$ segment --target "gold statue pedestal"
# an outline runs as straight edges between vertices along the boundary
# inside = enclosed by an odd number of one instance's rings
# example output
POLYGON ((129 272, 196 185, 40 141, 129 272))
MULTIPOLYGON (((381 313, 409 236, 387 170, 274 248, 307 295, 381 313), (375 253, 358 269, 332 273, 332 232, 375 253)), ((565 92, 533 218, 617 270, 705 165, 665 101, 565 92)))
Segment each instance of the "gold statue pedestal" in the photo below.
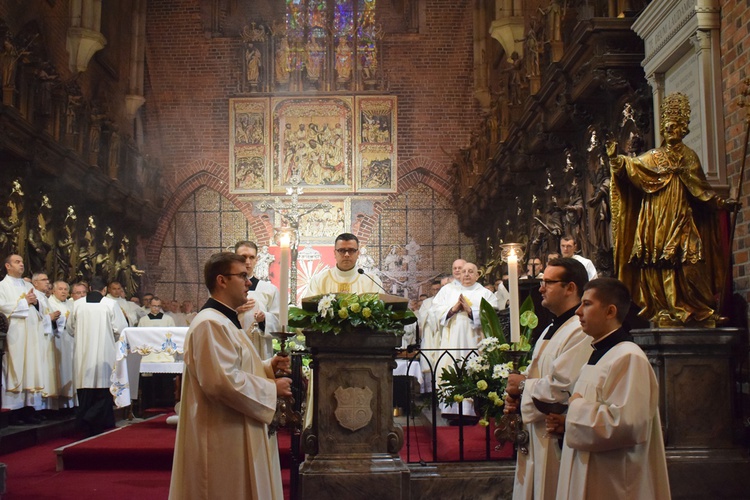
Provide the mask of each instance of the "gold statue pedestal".
POLYGON ((410 471, 397 455, 403 444, 403 431, 393 420, 393 378, 392 371, 395 366, 395 348, 401 345, 401 337, 386 332, 358 332, 335 335, 331 333, 306 332, 306 343, 312 354, 313 379, 312 418, 311 426, 305 429, 302 436, 302 445, 306 458, 300 469, 299 497, 307 499, 354 498, 371 498, 410 499, 410 471))
POLYGON ((671 491, 673 498, 746 498, 750 487, 750 458, 739 442, 742 427, 735 393, 737 368, 745 351, 741 348, 746 331, 736 328, 652 328, 631 330, 635 341, 646 353, 657 375, 660 389, 660 412, 664 434, 671 491))

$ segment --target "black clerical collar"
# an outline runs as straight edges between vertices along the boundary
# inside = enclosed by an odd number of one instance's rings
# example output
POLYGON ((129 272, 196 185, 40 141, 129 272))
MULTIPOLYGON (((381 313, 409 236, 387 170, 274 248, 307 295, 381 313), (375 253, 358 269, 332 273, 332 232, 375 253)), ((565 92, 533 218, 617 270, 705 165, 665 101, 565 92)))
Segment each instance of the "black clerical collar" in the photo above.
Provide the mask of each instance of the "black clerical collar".
POLYGON ((587 363, 589 365, 594 365, 610 350, 619 343, 627 341, 634 341, 628 329, 621 327, 604 338, 592 344, 594 350, 591 355, 587 363))
POLYGON ((162 319, 164 315, 163 312, 159 312, 159 313, 154 315, 154 314, 149 313, 148 316, 148 318, 154 320, 158 320, 162 319))
POLYGON ((550 340, 552 337, 561 326, 571 318, 573 317, 579 305, 577 304, 572 308, 566 311, 559 316, 554 318, 547 331, 544 337, 545 340, 550 340))
POLYGON ((209 308, 215 309, 230 319, 237 328, 242 329, 242 327, 238 318, 236 311, 232 309, 226 305, 210 297, 202 307, 201 310, 209 308))
POLYGON ((103 298, 103 296, 101 292, 95 291, 91 291, 87 293, 86 298, 86 302, 89 303, 100 303, 103 298))
POLYGON ((250 291, 254 291, 256 288, 259 282, 259 280, 257 277, 253 276, 250 279, 251 284, 249 289, 250 291))

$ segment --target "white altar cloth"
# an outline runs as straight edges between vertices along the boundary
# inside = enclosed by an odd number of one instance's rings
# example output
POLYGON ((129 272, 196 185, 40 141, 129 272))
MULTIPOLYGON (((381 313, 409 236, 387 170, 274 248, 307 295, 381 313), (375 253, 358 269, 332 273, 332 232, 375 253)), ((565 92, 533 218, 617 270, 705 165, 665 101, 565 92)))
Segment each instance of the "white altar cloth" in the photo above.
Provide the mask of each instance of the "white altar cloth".
POLYGON ((183 363, 179 362, 171 363, 146 363, 141 367, 141 359, 143 355, 155 353, 183 354, 184 343, 188 327, 130 327, 123 330, 116 345, 117 350, 115 366, 111 378, 112 383, 110 389, 117 407, 123 407, 131 404, 131 395, 138 395, 139 373, 182 373, 183 363))

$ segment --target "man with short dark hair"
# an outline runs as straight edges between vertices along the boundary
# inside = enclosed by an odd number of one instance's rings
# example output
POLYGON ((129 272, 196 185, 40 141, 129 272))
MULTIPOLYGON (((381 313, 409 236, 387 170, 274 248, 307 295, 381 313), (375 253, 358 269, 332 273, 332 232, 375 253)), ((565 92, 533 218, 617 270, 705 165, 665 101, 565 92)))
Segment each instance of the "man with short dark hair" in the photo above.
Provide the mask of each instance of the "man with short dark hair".
POLYGON ((308 286, 307 297, 321 294, 342 292, 349 293, 382 293, 382 283, 378 275, 359 274, 356 265, 359 255, 359 239, 352 233, 342 233, 334 241, 334 254, 336 261, 336 267, 321 271, 312 277, 308 286))
POLYGON ((244 257, 247 272, 250 277, 250 284, 246 303, 239 307, 237 311, 240 321, 247 334, 253 337, 253 341, 262 359, 267 359, 273 356, 272 332, 280 331, 279 311, 280 307, 279 300, 279 291, 277 287, 268 281, 260 280, 255 276, 255 268, 257 263, 258 251, 257 245, 250 241, 240 241, 235 244, 235 253, 244 257))
POLYGON ((629 292, 623 283, 613 278, 600 278, 589 282, 585 287, 580 307, 576 311, 584 332, 593 339, 594 350, 581 372, 570 396, 566 415, 548 415, 546 429, 551 432, 565 432, 556 499, 670 499, 670 492, 664 446, 658 407, 659 391, 655 374, 648 359, 639 346, 634 343, 623 323, 631 304, 629 292))
POLYGON ((289 367, 289 360, 279 356, 263 361, 241 327, 236 311, 245 302, 250 281, 243 257, 230 251, 211 255, 204 267, 204 279, 211 296, 191 324, 184 345, 184 368, 181 405, 175 447, 169 498, 234 498, 282 500, 283 494, 277 440, 269 436, 268 425, 275 415, 277 396, 291 396, 290 378, 274 378, 274 372, 289 367))
POLYGON ((127 322, 121 309, 115 301, 104 296, 106 292, 106 283, 101 277, 95 276, 90 283, 90 290, 85 297, 77 299, 73 305, 73 310, 70 316, 68 333, 75 337, 74 358, 74 384, 77 391, 79 406, 77 418, 82 429, 90 435, 95 435, 115 426, 113 407, 114 402, 109 390, 111 384, 110 380, 116 359, 116 342, 120 332, 127 327, 127 322))
POLYGON ((513 499, 549 499, 555 496, 560 460, 560 448, 557 440, 546 436, 545 415, 534 405, 534 399, 548 403, 566 403, 581 369, 592 351, 590 338, 583 332, 578 317, 574 314, 580 303, 584 287, 588 280, 586 270, 580 262, 571 258, 561 258, 550 261, 544 271, 539 290, 542 297, 542 305, 554 315, 553 321, 544 331, 535 346, 526 376, 519 374, 510 374, 508 380, 505 413, 515 412, 520 406, 523 423, 529 435, 528 454, 518 454, 513 495, 513 499))
POLYGON ((592 261, 584 257, 577 253, 578 249, 574 236, 566 235, 560 239, 560 246, 562 257, 575 259, 582 263, 586 269, 589 279, 591 280, 596 278, 598 273, 592 261))

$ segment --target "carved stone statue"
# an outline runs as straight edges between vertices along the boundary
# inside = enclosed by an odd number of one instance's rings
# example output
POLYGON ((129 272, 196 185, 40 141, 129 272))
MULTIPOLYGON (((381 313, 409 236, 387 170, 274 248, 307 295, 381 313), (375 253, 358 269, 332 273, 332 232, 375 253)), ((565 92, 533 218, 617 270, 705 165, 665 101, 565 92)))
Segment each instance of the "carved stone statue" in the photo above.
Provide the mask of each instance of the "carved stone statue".
POLYGON ((3 87, 10 88, 14 87, 17 63, 21 56, 25 55, 25 52, 19 52, 16 48, 11 40, 6 38, 3 42, 3 48, 0 54, 0 67, 2 70, 2 83, 3 87))
POLYGON ((352 49, 350 45, 344 38, 340 39, 336 48, 336 53, 335 68, 338 82, 343 83, 348 82, 351 78, 353 64, 352 57, 352 49))
POLYGON ((52 208, 48 197, 43 194, 42 199, 36 219, 37 224, 29 229, 28 242, 28 254, 31 272, 44 272, 51 275, 54 263, 52 250, 54 246, 54 237, 51 225, 52 220, 51 215, 52 208))
POLYGON ((318 82, 322 74, 323 62, 325 56, 325 52, 316 38, 311 38, 306 45, 305 65, 307 77, 310 82, 318 82))
POLYGON ((22 257, 26 256, 25 242, 27 237, 26 211, 25 208, 25 194, 22 188, 20 179, 15 179, 12 183, 11 192, 7 204, 9 209, 7 229, 8 231, 8 245, 12 252, 18 253, 22 257))
POLYGON ((284 36, 279 38, 275 56, 275 72, 276 82, 279 84, 285 84, 289 82, 290 75, 289 54, 289 44, 286 36, 284 36))
POLYGON ((78 253, 75 245, 77 222, 77 216, 73 206, 68 206, 67 213, 63 225, 64 227, 55 250, 55 279, 71 282, 75 279, 74 273, 71 273, 71 269, 76 269, 75 265, 77 261, 77 257, 78 253))
POLYGON ((93 277, 96 258, 98 253, 96 239, 96 224, 94 216, 89 216, 82 244, 78 250, 78 265, 76 275, 78 279, 89 281, 93 277))
POLYGON ((620 279, 628 285, 635 302, 642 308, 639 315, 662 327, 692 324, 713 327, 719 319, 715 297, 723 285, 725 269, 724 254, 719 237, 718 210, 737 208, 735 200, 725 200, 715 193, 707 181, 696 153, 682 142, 689 130, 690 108, 687 96, 681 93, 667 95, 661 106, 661 124, 662 146, 635 157, 616 155, 617 143, 613 140, 607 141, 607 153, 610 158, 612 218, 615 266, 620 279))
POLYGON ((136 294, 139 286, 139 282, 138 278, 144 274, 144 271, 137 268, 136 265, 132 264, 130 259, 129 238, 125 235, 121 241, 115 266, 115 272, 117 279, 122 285, 128 298, 136 294))
POLYGON ((545 10, 540 9, 541 14, 546 17, 547 27, 547 41, 562 41, 561 29, 562 19, 564 12, 558 0, 551 0, 548 6, 545 10))
POLYGON ((263 280, 269 280, 269 269, 272 262, 274 262, 275 258, 268 250, 268 246, 264 245, 258 254, 255 269, 255 275, 258 279, 263 280))
POLYGON ((245 49, 246 77, 247 82, 253 87, 257 87, 260 80, 260 74, 262 63, 261 54, 258 48, 252 43, 248 43, 245 49))

